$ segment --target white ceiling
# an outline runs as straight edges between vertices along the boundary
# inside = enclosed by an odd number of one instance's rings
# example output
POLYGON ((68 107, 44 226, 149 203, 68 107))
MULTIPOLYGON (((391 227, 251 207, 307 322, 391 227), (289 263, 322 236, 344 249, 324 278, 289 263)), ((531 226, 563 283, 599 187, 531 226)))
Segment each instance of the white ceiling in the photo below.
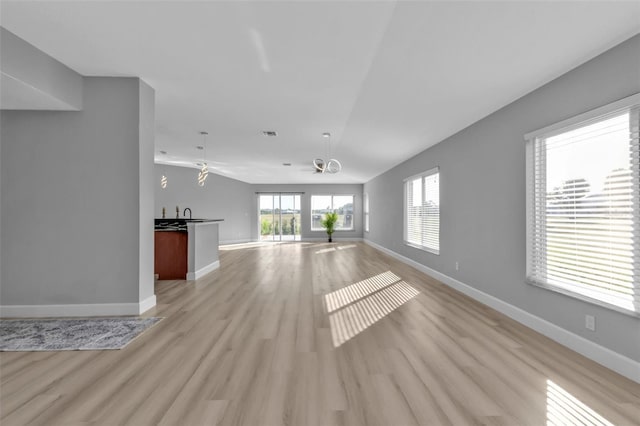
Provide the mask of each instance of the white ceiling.
POLYGON ((365 182, 628 38, 640 32, 640 2, 541 2, 430 1, 418 2, 292 1, 288 2, 154 1, 129 2, 97 1, 1 1, 0 25, 85 76, 139 76, 156 90, 156 162, 193 166, 202 159, 200 130, 209 131, 207 160, 214 172, 250 183, 360 183, 365 182), (331 132, 332 155, 343 163, 343 172, 333 175, 312 174, 312 159, 327 156, 322 132, 331 132), (277 130, 277 138, 262 137, 262 130, 277 130))

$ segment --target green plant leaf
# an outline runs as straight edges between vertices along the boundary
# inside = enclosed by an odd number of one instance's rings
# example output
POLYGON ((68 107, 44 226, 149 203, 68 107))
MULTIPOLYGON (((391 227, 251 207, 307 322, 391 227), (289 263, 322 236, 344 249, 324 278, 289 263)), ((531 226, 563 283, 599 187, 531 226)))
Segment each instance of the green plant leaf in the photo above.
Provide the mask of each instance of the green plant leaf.
POLYGON ((325 229, 328 235, 331 235, 335 230, 335 224, 337 223, 338 219, 338 214, 335 212, 330 212, 325 214, 324 218, 321 220, 321 224, 325 229))

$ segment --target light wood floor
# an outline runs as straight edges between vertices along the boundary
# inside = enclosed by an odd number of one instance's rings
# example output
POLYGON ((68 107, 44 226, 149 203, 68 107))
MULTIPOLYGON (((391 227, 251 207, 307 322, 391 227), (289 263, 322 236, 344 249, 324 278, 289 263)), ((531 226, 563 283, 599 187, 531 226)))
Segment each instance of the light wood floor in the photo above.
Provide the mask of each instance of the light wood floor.
POLYGON ((293 243, 221 251, 221 268, 196 282, 160 281, 156 287, 158 306, 145 316, 164 316, 164 320, 120 351, 15 353, 0 353, 0 421, 2 425, 182 424, 283 425, 432 425, 440 424, 545 425, 548 418, 565 424, 603 421, 619 425, 636 425, 640 418, 640 386, 594 363, 362 243, 317 244, 293 243))

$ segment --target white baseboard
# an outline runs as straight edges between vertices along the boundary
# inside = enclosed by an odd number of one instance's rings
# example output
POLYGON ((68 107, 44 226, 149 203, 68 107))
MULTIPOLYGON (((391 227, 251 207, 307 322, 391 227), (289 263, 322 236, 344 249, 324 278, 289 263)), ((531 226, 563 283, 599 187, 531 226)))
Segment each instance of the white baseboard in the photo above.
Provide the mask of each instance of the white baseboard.
POLYGON ((194 272, 188 272, 187 275, 186 279, 189 280, 195 280, 219 268, 220 266, 220 261, 216 261, 194 272))
POLYGON ((138 310, 138 314, 141 314, 152 308, 156 305, 156 298, 155 294, 151 296, 138 303, 139 308, 138 310))
POLYGON ((6 318, 61 317, 82 317, 105 316, 122 316, 129 315, 136 316, 152 308, 156 303, 156 296, 153 295, 138 303, 118 303, 96 304, 43 305, 4 305, 0 306, 0 317, 6 318))
POLYGON ((257 242, 257 240, 253 239, 241 239, 237 240, 226 240, 222 241, 222 239, 219 243, 219 245, 225 245, 240 244, 253 242, 257 242))
MULTIPOLYGON (((275 242, 273 241, 263 241, 252 239, 248 239, 244 240, 234 240, 220 241, 219 246, 228 245, 251 243, 262 243, 275 242)), ((277 242, 287 243, 294 242, 327 242, 327 237, 306 237, 299 240, 292 240, 274 241, 277 242)), ((334 235, 333 240, 335 242, 342 241, 340 242, 349 241, 364 241, 363 237, 335 237, 334 235)))
POLYGON ((636 361, 573 333, 541 318, 497 298, 474 288, 457 280, 366 239, 365 243, 405 263, 480 302, 559 343, 592 360, 640 384, 640 362, 636 361))
MULTIPOLYGON (((359 237, 335 237, 335 235, 332 239, 332 242, 337 242, 358 241, 363 241, 363 238, 359 237)), ((303 237, 302 242, 328 242, 328 241, 327 237, 307 237, 309 238, 304 238, 303 237)))

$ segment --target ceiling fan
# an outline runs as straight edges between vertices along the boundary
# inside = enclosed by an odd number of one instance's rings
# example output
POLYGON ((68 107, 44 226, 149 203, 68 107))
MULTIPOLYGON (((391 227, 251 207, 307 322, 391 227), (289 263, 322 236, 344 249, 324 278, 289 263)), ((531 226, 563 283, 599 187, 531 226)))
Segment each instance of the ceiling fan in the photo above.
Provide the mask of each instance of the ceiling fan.
POLYGON ((331 135, 327 131, 321 135, 327 139, 327 144, 328 148, 326 157, 330 159, 326 160, 319 158, 314 159, 312 163, 314 168, 315 173, 326 173, 333 174, 337 173, 341 171, 342 167, 341 163, 336 159, 330 158, 329 153, 331 147, 329 139, 331 135))
POLYGON ((313 160, 314 171, 317 173, 329 173, 333 174, 341 171, 342 167, 341 163, 336 159, 330 159, 326 162, 322 159, 318 158, 313 160))

